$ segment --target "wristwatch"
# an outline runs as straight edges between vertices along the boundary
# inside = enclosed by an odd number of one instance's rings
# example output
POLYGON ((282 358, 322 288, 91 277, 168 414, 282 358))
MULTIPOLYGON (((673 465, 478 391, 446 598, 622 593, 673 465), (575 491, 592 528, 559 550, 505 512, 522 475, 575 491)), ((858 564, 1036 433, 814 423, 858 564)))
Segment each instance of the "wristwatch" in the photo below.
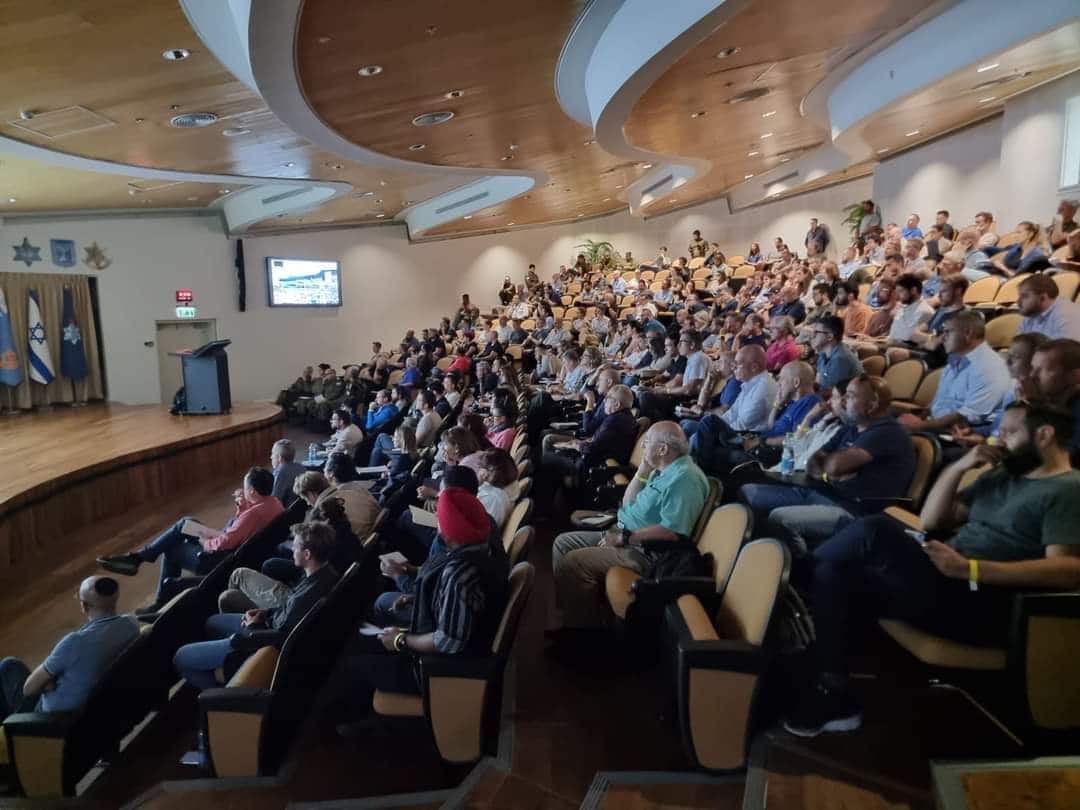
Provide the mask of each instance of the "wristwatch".
POLYGON ((621 536, 621 541, 623 545, 630 545, 630 539, 632 531, 620 523, 617 523, 615 527, 619 529, 621 536))
POLYGON ((393 645, 396 652, 401 652, 405 649, 407 633, 401 632, 395 636, 393 645))

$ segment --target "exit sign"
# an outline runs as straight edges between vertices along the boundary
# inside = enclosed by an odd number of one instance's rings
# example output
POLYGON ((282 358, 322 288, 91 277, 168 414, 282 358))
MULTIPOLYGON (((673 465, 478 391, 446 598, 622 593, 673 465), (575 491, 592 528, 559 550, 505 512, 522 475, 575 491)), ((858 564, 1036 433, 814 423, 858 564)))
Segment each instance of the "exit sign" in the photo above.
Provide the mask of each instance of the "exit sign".
POLYGON ((179 289, 175 291, 175 299, 177 304, 190 304, 193 300, 193 292, 189 289, 179 289))
POLYGON ((193 319, 197 317, 197 308, 193 306, 177 306, 175 309, 176 317, 179 319, 193 319))

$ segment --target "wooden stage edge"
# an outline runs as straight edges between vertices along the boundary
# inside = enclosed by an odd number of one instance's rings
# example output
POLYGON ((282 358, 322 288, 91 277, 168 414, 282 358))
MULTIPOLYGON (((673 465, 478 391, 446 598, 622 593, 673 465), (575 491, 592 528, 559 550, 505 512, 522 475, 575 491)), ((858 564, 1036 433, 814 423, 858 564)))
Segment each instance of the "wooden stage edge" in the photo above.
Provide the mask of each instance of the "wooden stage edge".
POLYGON ((115 404, 98 404, 76 409, 59 407, 48 413, 14 417, 0 421, 0 455, 7 467, 0 479, 0 576, 17 572, 29 563, 67 554, 65 539, 90 523, 123 515, 128 508, 154 500, 167 500, 187 487, 211 477, 240 472, 257 463, 268 467, 270 447, 284 433, 283 411, 272 403, 248 402, 235 404, 230 415, 172 416, 165 405, 128 406, 115 404))

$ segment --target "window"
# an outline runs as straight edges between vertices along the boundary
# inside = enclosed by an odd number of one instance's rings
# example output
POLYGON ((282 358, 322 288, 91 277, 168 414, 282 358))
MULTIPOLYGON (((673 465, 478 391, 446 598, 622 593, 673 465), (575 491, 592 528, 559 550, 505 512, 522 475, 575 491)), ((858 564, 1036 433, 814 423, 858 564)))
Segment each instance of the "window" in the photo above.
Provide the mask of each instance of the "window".
POLYGON ((1080 191, 1080 96, 1069 99, 1066 104, 1064 130, 1062 165, 1059 191, 1064 192, 1080 191))

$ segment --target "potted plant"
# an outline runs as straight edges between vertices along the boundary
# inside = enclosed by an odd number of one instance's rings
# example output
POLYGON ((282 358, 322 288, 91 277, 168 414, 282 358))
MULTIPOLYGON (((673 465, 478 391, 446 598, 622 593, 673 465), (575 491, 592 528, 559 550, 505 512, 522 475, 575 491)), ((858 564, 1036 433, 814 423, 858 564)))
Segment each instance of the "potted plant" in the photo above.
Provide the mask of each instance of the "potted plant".
POLYGON ((583 253, 590 266, 595 266, 601 263, 606 256, 610 262, 614 262, 615 258, 615 250, 613 244, 607 241, 597 241, 588 239, 583 243, 575 246, 576 249, 583 253))
POLYGON ((859 236, 859 229, 861 221, 864 215, 863 206, 861 202, 847 206, 843 209, 845 216, 842 224, 846 225, 849 229, 853 237, 859 236))

